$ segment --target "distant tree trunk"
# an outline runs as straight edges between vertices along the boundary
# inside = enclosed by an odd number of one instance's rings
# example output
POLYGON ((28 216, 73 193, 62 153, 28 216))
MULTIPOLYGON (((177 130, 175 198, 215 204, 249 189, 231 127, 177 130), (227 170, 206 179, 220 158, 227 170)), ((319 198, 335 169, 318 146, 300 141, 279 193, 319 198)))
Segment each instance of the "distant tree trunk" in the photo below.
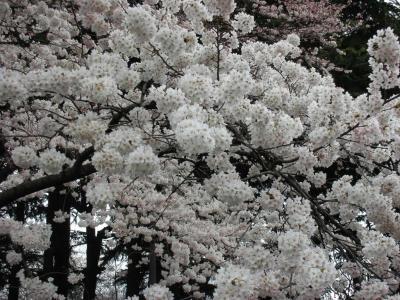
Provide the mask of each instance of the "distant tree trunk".
MULTIPOLYGON (((19 294, 20 282, 17 276, 18 271, 20 270, 22 266, 22 262, 18 264, 13 266, 12 266, 10 275, 8 280, 9 284, 8 300, 18 300, 19 298, 19 294)), ((25 220, 25 204, 21 202, 19 202, 15 210, 15 220, 22 222, 26 221, 25 220)), ((22 247, 18 246, 17 248, 17 252, 21 253, 21 255, 23 255, 23 251, 22 247)))
POLYGON ((101 250, 103 235, 96 236, 95 228, 87 227, 86 230, 86 240, 87 244, 86 253, 86 257, 87 265, 85 270, 84 291, 84 300, 93 300, 96 296, 97 276, 99 272, 99 268, 98 266, 101 250))
POLYGON ((58 288, 57 293, 67 297, 68 295, 69 285, 68 281, 70 252, 70 219, 68 216, 63 223, 54 222, 55 212, 60 211, 64 214, 65 213, 70 214, 71 203, 70 198, 71 197, 68 193, 62 194, 60 192, 60 188, 58 187, 48 195, 48 206, 46 219, 48 224, 51 224, 52 230, 50 248, 45 251, 44 255, 43 280, 50 277, 54 278, 54 283, 58 288))
POLYGON ((127 289, 126 290, 126 297, 131 297, 135 295, 138 295, 141 289, 142 282, 145 274, 145 271, 143 267, 138 265, 141 258, 140 253, 136 250, 128 248, 128 268, 126 280, 127 289))
POLYGON ((150 258, 149 267, 149 280, 148 284, 149 286, 155 284, 159 282, 161 278, 161 266, 159 258, 156 256, 155 251, 155 245, 153 242, 151 245, 150 251, 150 255, 149 260, 150 258))

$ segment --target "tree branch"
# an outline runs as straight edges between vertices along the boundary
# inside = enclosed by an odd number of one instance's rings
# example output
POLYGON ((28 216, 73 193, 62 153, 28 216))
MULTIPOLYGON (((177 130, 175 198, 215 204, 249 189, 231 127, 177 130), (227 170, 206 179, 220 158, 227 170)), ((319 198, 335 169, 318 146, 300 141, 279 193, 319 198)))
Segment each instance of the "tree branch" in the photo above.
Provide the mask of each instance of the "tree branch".
MULTIPOLYGON (((92 174, 96 172, 96 170, 92 164, 81 165, 94 154, 94 147, 91 146, 79 154, 73 166, 64 170, 58 174, 45 176, 32 181, 26 181, 10 189, 4 191, 0 193, 0 209, 12 203, 20 198, 39 191, 48 188, 70 182, 92 174)), ((128 113, 133 109, 141 105, 143 101, 143 98, 140 104, 135 103, 123 108, 116 114, 111 119, 108 126, 107 133, 111 131, 113 126, 118 124, 122 117, 128 113)), ((147 85, 143 88, 146 89, 147 85)))
POLYGON ((0 193, 0 209, 12 203, 19 198, 24 197, 28 195, 42 190, 48 188, 59 185, 76 180, 94 173, 97 171, 92 164, 87 164, 82 166, 78 165, 74 165, 74 166, 66 169, 62 172, 58 174, 45 176, 35 180, 31 181, 26 181, 12 188, 0 193))

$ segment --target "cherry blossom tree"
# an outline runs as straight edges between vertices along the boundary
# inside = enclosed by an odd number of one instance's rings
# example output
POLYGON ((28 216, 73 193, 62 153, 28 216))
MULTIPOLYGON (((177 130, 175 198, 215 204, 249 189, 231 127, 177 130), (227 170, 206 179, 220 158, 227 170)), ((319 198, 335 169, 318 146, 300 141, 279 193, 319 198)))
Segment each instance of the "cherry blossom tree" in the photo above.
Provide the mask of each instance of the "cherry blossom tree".
POLYGON ((330 42, 326 40, 327 36, 342 32, 346 28, 340 19, 340 15, 345 6, 333 3, 326 0, 321 1, 309 0, 280 0, 276 1, 262 0, 252 0, 241 3, 239 0, 239 4, 254 14, 258 22, 257 26, 252 34, 256 34, 258 38, 270 42, 276 42, 284 36, 294 32, 302 38, 302 43, 307 42, 316 44, 330 42))
POLYGON ((254 16, 256 23, 254 30, 247 37, 251 38, 269 43, 273 43, 278 41, 293 33, 297 34, 301 40, 301 47, 303 51, 301 57, 302 61, 310 66, 331 70, 333 69, 344 71, 340 68, 338 68, 331 62, 328 54, 337 51, 336 38, 346 32, 348 32, 359 26, 359 21, 357 17, 352 20, 348 19, 344 22, 342 17, 342 13, 349 1, 345 1, 341 4, 326 0, 252 0, 248 1, 238 1, 239 8, 254 16))
POLYGON ((399 299, 400 267, 399 238, 400 180, 399 95, 385 97, 385 92, 400 86, 400 43, 390 28, 378 31, 368 44, 371 70, 369 89, 356 98, 336 86, 331 76, 307 68, 296 62, 301 53, 299 36, 293 33, 273 44, 243 39, 253 32, 256 23, 252 15, 236 11, 234 0, 164 0, 128 1, 124 0, 0 1, 1 37, 0 123, 3 157, 0 187, 0 208, 1 263, 8 269, 3 292, 10 299, 64 299, 68 297, 95 299, 98 291, 106 285, 118 296, 121 285, 127 299, 311 299, 333 296, 345 299, 399 299), (39 213, 37 207, 45 207, 45 213, 39 213))

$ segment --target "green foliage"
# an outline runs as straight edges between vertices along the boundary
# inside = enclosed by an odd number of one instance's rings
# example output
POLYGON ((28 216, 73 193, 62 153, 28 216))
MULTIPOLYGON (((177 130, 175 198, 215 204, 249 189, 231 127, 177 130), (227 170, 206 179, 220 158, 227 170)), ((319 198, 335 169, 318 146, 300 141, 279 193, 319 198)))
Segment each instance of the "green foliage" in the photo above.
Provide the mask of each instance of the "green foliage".
MULTIPOLYGON (((347 90, 355 96, 360 95, 367 88, 369 81, 368 76, 370 69, 368 64, 367 45, 368 40, 374 35, 377 30, 391 27, 398 36, 400 33, 400 7, 398 4, 386 2, 382 0, 360 0, 356 1, 352 1, 349 5, 343 12, 343 21, 346 23, 353 23, 362 22, 353 31, 346 33, 338 39, 338 48, 343 51, 346 55, 340 55, 335 53, 331 53, 330 60, 343 69, 352 71, 351 73, 333 72, 336 83, 347 90)), ((346 1, 338 0, 334 3, 342 3, 346 1)))

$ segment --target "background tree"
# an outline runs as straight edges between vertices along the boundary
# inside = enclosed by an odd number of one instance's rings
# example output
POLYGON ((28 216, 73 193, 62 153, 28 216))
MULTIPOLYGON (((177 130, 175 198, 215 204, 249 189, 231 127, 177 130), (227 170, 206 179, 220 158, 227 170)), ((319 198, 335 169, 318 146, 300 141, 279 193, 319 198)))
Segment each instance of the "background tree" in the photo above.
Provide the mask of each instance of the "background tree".
POLYGON ((256 27, 249 35, 257 40, 269 43, 273 43, 278 41, 290 34, 295 33, 300 37, 303 51, 302 58, 305 64, 321 69, 331 70, 336 68, 332 62, 330 56, 332 52, 336 52, 337 47, 336 42, 337 38, 356 27, 360 21, 356 15, 352 20, 343 18, 342 13, 348 3, 344 1, 337 3, 327 0, 320 1, 312 0, 253 0, 249 1, 238 1, 238 7, 244 10, 255 17, 256 27))
POLYGON ((342 19, 345 23, 349 21, 360 20, 359 26, 348 33, 342 34, 338 40, 338 48, 343 51, 346 55, 336 55, 331 58, 339 67, 352 72, 341 73, 343 72, 332 72, 336 83, 341 86, 354 95, 359 95, 368 87, 369 81, 368 76, 371 70, 368 62, 367 41, 376 31, 384 28, 391 27, 397 35, 400 33, 400 7, 398 2, 394 1, 368 0, 366 1, 351 1, 347 7, 343 11, 342 19))

